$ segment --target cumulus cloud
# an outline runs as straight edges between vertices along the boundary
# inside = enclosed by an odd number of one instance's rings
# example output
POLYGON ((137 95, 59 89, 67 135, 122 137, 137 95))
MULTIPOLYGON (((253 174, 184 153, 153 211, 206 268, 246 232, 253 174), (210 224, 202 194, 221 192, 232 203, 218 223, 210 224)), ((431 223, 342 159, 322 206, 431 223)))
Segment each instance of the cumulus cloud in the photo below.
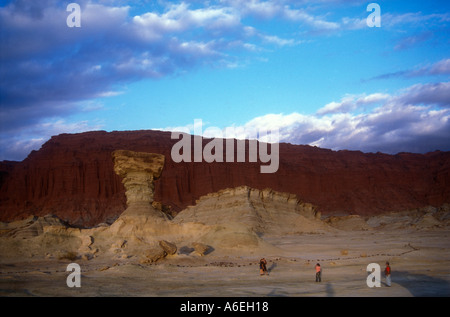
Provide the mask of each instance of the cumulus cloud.
POLYGON ((224 2, 236 9, 244 16, 252 16, 261 19, 272 19, 276 17, 295 22, 300 22, 316 30, 334 30, 340 28, 339 23, 326 20, 326 18, 322 16, 314 15, 304 9, 306 3, 297 3, 298 7, 294 7, 292 1, 279 1, 281 0, 271 1, 249 0, 250 1, 226 0, 224 2))
POLYGON ((162 14, 160 14, 149 12, 139 16, 135 16, 133 20, 138 26, 142 26, 148 29, 160 33, 181 32, 196 27, 194 28, 202 27, 210 29, 235 27, 240 25, 240 19, 238 14, 232 8, 220 7, 214 7, 195 9, 190 9, 188 4, 184 3, 172 4, 166 12, 162 14))
POLYGON ((368 95, 361 95, 357 96, 353 95, 348 95, 343 97, 340 102, 333 102, 329 103, 317 111, 317 114, 322 115, 333 113, 337 113, 348 112, 359 108, 366 105, 369 105, 384 101, 389 97, 389 95, 380 93, 376 93, 368 95))
POLYGON ((113 96, 119 93, 116 87, 145 78, 158 78, 226 57, 226 43, 211 36, 199 36, 198 39, 182 37, 179 32, 200 28, 202 32, 209 32, 217 28, 233 28, 239 26, 239 18, 225 9, 189 9, 185 3, 172 6, 163 14, 146 13, 141 16, 130 17, 130 7, 124 6, 112 7, 81 0, 82 16, 82 28, 70 28, 66 26, 67 10, 59 1, 28 1, 22 0, 13 2, 0 8, 0 28, 2 32, 0 56, 1 60, 0 75, 2 82, 0 89, 1 102, 0 113, 0 125, 3 136, 26 128, 30 129, 47 118, 61 118, 82 111, 78 102, 94 98, 113 96))
POLYGON ((343 98, 341 102, 336 103, 337 107, 325 107, 315 115, 303 116, 291 114, 286 118, 299 117, 287 125, 279 125, 281 133, 284 137, 283 141, 298 144, 309 144, 336 150, 345 149, 361 150, 367 152, 382 152, 394 154, 402 151, 423 153, 436 150, 450 150, 450 105, 449 82, 432 84, 417 84, 401 91, 396 95, 376 94, 360 97, 343 98), (362 113, 355 113, 351 111, 357 109, 358 104, 372 104, 376 106, 362 113))
POLYGON ((1 92, 0 124, 3 132, 37 123, 42 119, 54 116, 64 116, 79 112, 77 103, 82 100, 115 95, 118 86, 146 78, 159 78, 205 65, 221 65, 229 68, 239 65, 232 53, 241 50, 258 52, 258 46, 270 45, 281 46, 295 45, 301 42, 292 38, 283 38, 262 32, 243 22, 243 18, 254 15, 267 18, 278 18, 304 22, 312 28, 334 28, 332 24, 303 10, 292 8, 288 1, 219 1, 209 5, 192 2, 166 3, 162 12, 152 11, 132 16, 130 6, 124 1, 97 2, 80 0, 82 28, 69 28, 66 24, 68 13, 64 2, 53 0, 38 1, 16 0, 0 7, 0 27, 2 31, 0 56, 1 60, 0 77, 2 81, 1 92))
POLYGON ((401 95, 395 98, 395 102, 400 102, 403 104, 416 104, 433 105, 437 105, 443 107, 450 107, 450 82, 442 82, 438 83, 417 84, 405 89, 401 95))
MULTIPOLYGON (((417 84, 402 90, 394 95, 378 93, 367 95, 347 95, 340 102, 330 103, 313 115, 306 115, 294 112, 289 114, 267 114, 253 119, 241 126, 233 126, 222 129, 219 137, 232 137, 240 139, 258 138, 258 131, 278 131, 280 141, 295 144, 304 144, 337 150, 359 150, 365 152, 380 152, 394 154, 401 152, 425 153, 436 150, 450 150, 450 107, 449 82, 432 84, 417 84), (361 105, 373 106, 360 113, 354 112, 361 105), (227 129, 233 133, 227 134, 227 129)), ((193 125, 189 125, 180 129, 185 132, 192 132, 193 125)))

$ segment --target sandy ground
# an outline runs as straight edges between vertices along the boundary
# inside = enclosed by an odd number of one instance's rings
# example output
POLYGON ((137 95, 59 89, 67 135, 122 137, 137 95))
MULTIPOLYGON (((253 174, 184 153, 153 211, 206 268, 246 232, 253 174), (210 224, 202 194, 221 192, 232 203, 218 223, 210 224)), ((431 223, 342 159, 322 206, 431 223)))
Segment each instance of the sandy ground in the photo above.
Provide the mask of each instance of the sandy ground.
POLYGON ((140 296, 163 297, 264 297, 269 296, 290 297, 309 296, 320 297, 333 296, 338 297, 443 296, 450 297, 450 227, 423 230, 405 229, 388 232, 380 230, 360 231, 341 231, 319 234, 302 234, 286 236, 263 236, 264 240, 278 247, 269 254, 242 253, 238 250, 225 254, 215 250, 204 257, 180 254, 168 257, 154 264, 141 264, 133 257, 126 259, 96 258, 89 260, 77 259, 73 261, 42 258, 0 259, 0 296, 140 296), (392 270, 392 287, 386 287, 383 272, 381 287, 368 288, 366 281, 367 275, 366 268, 369 263, 378 263, 383 271, 386 260, 390 262, 392 270), (67 265, 72 262, 78 263, 81 268, 81 287, 67 287, 66 280, 70 272, 66 272, 67 265), (268 260, 269 275, 260 276, 258 262, 262 256, 268 260), (318 261, 323 268, 322 283, 316 283, 314 267, 318 261))

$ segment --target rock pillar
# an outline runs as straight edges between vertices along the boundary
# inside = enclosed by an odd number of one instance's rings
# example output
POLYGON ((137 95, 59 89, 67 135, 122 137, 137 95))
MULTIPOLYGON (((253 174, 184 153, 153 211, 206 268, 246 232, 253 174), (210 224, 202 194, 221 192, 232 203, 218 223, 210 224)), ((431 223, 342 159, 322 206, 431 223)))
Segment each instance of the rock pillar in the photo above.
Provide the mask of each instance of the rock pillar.
POLYGON ((122 177, 122 181, 126 190, 127 204, 127 210, 121 215, 126 216, 142 216, 149 217, 153 216, 166 218, 165 214, 158 210, 152 207, 154 188, 154 180, 160 177, 164 164, 164 155, 152 153, 136 152, 123 150, 113 151, 114 166, 114 170, 116 174, 122 177))

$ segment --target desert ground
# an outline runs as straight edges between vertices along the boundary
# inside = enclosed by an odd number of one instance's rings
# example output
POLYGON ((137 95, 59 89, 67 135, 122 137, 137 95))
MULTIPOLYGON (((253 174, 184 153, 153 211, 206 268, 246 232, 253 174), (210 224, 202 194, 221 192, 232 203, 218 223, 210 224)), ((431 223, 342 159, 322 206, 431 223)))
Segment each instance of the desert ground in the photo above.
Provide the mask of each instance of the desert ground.
POLYGON ((89 260, 80 258, 75 259, 35 256, 21 258, 9 256, 1 258, 0 271, 0 296, 139 296, 162 297, 297 297, 305 296, 324 297, 328 296, 343 297, 373 297, 450 296, 450 228, 446 227, 419 228, 379 228, 367 230, 335 230, 331 232, 294 234, 290 235, 268 235, 261 238, 275 247, 263 254, 249 250, 228 252, 212 251, 204 256, 185 254, 179 250, 175 255, 168 256, 154 263, 142 264, 133 257, 124 258, 101 256, 89 260), (366 268, 369 263, 378 263, 383 271, 386 260, 390 262, 392 270, 392 287, 386 286, 383 272, 381 287, 368 287, 366 281, 368 274, 366 268), (65 270, 72 261, 81 266, 81 287, 68 287, 66 281, 70 273, 65 270), (258 263, 261 256, 268 260, 269 275, 260 276, 258 263), (314 267, 317 262, 322 266, 322 283, 316 283, 314 267))

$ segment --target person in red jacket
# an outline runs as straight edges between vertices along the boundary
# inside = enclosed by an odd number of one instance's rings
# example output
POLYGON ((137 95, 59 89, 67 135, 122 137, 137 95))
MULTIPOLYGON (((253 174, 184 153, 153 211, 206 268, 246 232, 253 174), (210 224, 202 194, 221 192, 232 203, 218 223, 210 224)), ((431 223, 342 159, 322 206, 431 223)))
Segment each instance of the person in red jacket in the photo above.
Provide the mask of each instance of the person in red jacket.
POLYGON ((391 285, 391 269, 389 263, 390 262, 386 262, 386 266, 384 271, 386 279, 386 284, 389 288, 391 285))

